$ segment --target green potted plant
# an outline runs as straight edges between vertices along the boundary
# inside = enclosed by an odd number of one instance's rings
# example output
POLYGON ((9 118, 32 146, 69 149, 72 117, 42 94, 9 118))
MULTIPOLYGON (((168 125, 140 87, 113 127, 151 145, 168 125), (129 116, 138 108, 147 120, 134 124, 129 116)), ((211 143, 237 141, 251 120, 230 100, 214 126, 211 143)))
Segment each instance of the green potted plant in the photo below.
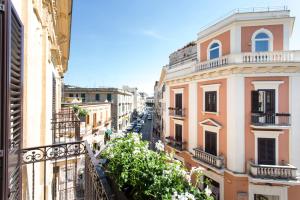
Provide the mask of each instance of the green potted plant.
POLYGON ((86 119, 87 114, 88 116, 88 111, 84 109, 81 109, 81 107, 78 111, 78 116, 81 122, 84 122, 86 119))
POLYGON ((73 105, 72 108, 75 114, 76 113, 77 114, 80 108, 78 105, 73 105))

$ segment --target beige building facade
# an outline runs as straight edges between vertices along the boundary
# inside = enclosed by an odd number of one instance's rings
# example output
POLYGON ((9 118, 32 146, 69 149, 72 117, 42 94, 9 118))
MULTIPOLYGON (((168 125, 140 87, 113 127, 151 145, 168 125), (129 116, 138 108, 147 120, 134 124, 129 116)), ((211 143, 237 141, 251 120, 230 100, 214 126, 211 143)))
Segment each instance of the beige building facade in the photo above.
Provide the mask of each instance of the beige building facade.
MULTIPOLYGON (((61 101, 61 90, 64 74, 68 68, 71 29, 72 1, 68 0, 61 1, 57 0, 52 1, 48 0, 35 0, 31 1, 23 0, 12 0, 11 2, 15 9, 23 26, 23 62, 24 68, 23 75, 24 79, 23 86, 23 148, 36 146, 49 145, 53 143, 51 121, 54 113, 59 112, 61 101)), ((35 199, 42 199, 46 196, 50 200, 52 197, 51 191, 52 171, 50 166, 47 170, 48 179, 46 181, 46 187, 48 192, 43 192, 41 185, 43 182, 41 178, 37 181, 33 182, 32 175, 32 165, 24 165, 22 182, 23 192, 23 199, 33 199, 32 187, 34 184, 35 192, 35 199)), ((34 166, 36 177, 43 177, 42 164, 38 163, 34 166)))

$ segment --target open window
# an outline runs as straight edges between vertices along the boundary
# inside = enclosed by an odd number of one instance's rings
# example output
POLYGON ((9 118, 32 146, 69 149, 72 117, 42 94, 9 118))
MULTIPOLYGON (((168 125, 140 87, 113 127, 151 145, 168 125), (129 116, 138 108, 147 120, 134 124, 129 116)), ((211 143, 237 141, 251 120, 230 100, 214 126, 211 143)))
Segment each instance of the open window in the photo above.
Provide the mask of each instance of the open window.
POLYGON ((275 89, 261 89, 263 90, 252 91, 252 103, 251 101, 252 107, 252 113, 275 113, 275 89))

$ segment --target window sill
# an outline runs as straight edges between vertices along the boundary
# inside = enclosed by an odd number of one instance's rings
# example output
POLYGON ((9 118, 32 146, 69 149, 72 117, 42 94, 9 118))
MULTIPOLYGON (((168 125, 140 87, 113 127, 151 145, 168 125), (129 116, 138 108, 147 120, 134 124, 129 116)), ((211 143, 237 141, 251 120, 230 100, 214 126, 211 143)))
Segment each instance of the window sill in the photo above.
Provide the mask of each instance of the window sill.
POLYGON ((203 115, 208 114, 213 114, 218 116, 219 114, 219 112, 214 112, 206 111, 202 111, 202 113, 203 115))

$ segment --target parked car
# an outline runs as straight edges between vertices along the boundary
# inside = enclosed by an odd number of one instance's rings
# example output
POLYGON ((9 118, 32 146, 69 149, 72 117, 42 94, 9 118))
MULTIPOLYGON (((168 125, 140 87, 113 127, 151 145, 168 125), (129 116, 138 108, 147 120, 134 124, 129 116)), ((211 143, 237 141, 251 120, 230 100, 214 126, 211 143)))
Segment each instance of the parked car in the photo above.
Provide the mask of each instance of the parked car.
POLYGON ((128 132, 132 131, 133 129, 133 125, 132 127, 131 125, 127 127, 126 130, 128 132))
POLYGON ((133 130, 133 132, 139 133, 141 129, 141 128, 137 126, 137 128, 136 126, 133 130))
POLYGON ((141 128, 142 128, 143 125, 139 123, 139 125, 138 123, 136 127, 141 128))
POLYGON ((150 115, 148 115, 148 120, 152 120, 152 116, 150 115))
POLYGON ((141 120, 140 123, 141 124, 143 125, 144 124, 144 120, 141 120))

